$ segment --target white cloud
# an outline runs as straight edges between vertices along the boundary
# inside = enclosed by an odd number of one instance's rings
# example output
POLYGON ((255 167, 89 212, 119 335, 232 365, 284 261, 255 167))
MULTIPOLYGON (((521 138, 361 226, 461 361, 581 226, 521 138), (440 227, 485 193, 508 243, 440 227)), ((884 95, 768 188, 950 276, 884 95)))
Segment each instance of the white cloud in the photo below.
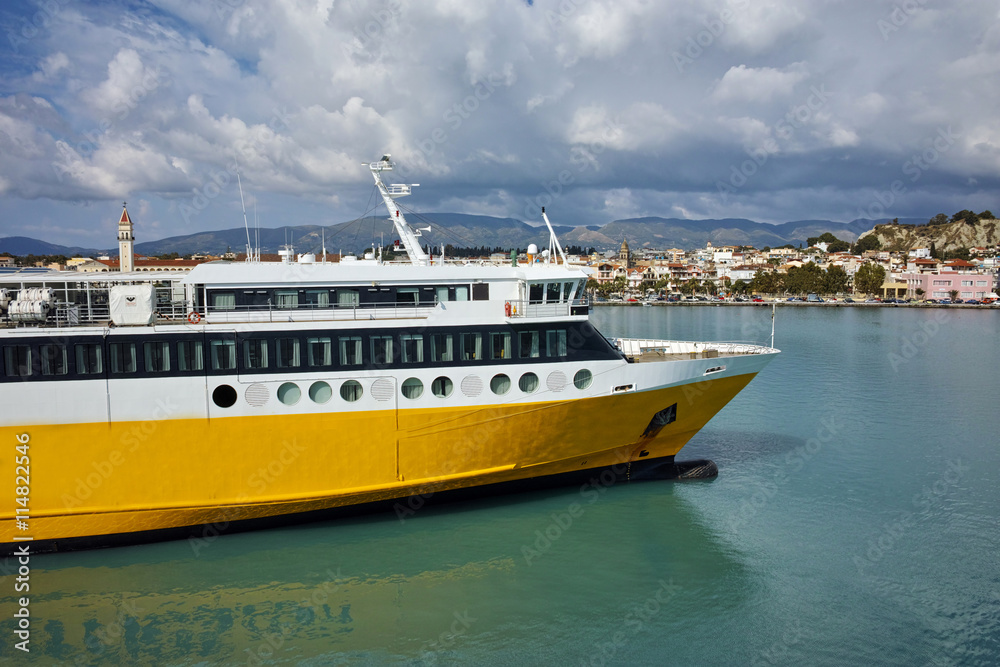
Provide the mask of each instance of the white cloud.
POLYGON ((791 95, 795 86, 810 76, 804 63, 793 63, 780 70, 772 67, 749 68, 742 64, 738 66, 730 68, 718 83, 713 93, 714 98, 722 102, 735 101, 765 102, 777 97, 791 95))

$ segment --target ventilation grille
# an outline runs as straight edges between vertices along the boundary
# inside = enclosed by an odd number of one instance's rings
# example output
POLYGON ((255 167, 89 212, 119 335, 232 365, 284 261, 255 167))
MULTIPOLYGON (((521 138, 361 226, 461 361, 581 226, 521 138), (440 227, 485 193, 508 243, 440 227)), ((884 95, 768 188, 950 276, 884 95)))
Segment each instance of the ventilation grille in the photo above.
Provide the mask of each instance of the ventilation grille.
POLYGON ((483 390, 483 383, 480 377, 473 375, 469 375, 464 378, 461 383, 461 389, 464 395, 471 397, 479 396, 483 390))
POLYGON ((556 370, 550 373, 546 380, 546 385, 550 391, 559 392, 565 388, 567 384, 567 376, 561 371, 556 370))
POLYGON ((375 380, 371 388, 371 394, 374 399, 378 401, 388 401, 392 399, 394 395, 394 385, 393 381, 386 378, 380 378, 375 380))
POLYGON ((245 398, 248 404, 252 406, 259 407, 264 405, 268 402, 270 393, 268 389, 264 384, 258 383, 254 383, 247 387, 245 394, 245 398))

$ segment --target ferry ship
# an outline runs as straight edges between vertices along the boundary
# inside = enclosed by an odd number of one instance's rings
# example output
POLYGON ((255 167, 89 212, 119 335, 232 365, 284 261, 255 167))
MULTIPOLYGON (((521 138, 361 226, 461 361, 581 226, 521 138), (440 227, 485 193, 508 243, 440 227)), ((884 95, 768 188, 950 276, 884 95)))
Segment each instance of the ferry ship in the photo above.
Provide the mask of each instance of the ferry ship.
MULTIPOLYGON (((0 431, 8 479, 18 485, 0 505, 0 541, 8 553, 30 538, 32 551, 63 550, 202 535, 283 523, 372 505, 411 509, 414 499, 442 492, 477 493, 578 479, 611 471, 624 480, 673 469, 677 452, 779 352, 765 345, 605 338, 589 321, 585 269, 569 265, 544 211, 550 248, 500 266, 428 256, 396 201, 413 188, 382 181, 393 165, 389 155, 368 165, 409 261, 389 263, 373 253, 332 261, 285 251, 283 262, 210 262, 183 274, 14 275, 3 282, 0 340, 0 431)), ((119 238, 131 239, 131 221, 119 238)))

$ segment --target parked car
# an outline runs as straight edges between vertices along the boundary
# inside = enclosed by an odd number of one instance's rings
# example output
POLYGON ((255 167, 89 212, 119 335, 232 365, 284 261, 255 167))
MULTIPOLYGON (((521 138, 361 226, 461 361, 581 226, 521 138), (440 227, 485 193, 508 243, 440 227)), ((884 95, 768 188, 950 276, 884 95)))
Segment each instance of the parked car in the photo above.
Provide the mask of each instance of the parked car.
POLYGON ((975 305, 980 305, 981 301, 974 299, 969 299, 965 301, 966 304, 975 305))
POLYGON ((842 300, 846 303, 855 303, 855 302, 852 298, 848 297, 847 297, 842 300))
POLYGON ((937 302, 941 305, 948 305, 952 304, 952 301, 948 298, 944 298, 937 302))
POLYGON ((764 299, 758 296, 754 296, 752 299, 752 302, 757 303, 763 303, 764 299))

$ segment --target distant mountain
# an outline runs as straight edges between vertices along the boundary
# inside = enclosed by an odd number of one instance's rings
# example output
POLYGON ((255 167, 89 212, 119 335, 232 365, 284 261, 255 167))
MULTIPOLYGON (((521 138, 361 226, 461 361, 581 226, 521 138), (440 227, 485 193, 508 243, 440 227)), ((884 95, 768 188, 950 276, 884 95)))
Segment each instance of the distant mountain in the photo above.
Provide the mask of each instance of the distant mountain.
MULTIPOLYGON (((694 249, 710 242, 714 245, 748 245, 757 247, 805 244, 807 239, 828 232, 843 240, 852 241, 881 221, 861 219, 845 223, 822 220, 803 220, 774 225, 745 219, 691 220, 672 218, 646 217, 614 221, 601 226, 554 227, 563 245, 595 246, 600 250, 616 249, 626 237, 631 247, 694 249)), ((452 213, 409 214, 408 219, 413 229, 422 229, 422 242, 437 249, 443 244, 466 247, 524 248, 532 242, 544 248, 548 242, 547 230, 516 219, 452 213)), ((303 225, 251 230, 252 239, 259 238, 260 251, 273 254, 288 242, 300 253, 321 251, 324 237, 328 252, 360 251, 374 243, 390 244, 397 238, 393 226, 386 217, 371 216, 329 226, 303 225)), ((245 250, 248 234, 243 227, 168 238, 135 244, 135 252, 146 255, 206 253, 221 254, 229 250, 240 252, 245 250)), ((66 247, 24 237, 0 238, 0 251, 17 255, 34 254, 95 255, 107 251, 66 247)), ((901 223, 927 223, 921 219, 900 219, 901 223)))
POLYGON ((12 255, 22 256, 31 254, 36 255, 64 255, 68 257, 80 255, 87 256, 105 253, 101 250, 76 247, 69 247, 46 242, 27 237, 17 236, 0 238, 0 253, 8 253, 12 255))

